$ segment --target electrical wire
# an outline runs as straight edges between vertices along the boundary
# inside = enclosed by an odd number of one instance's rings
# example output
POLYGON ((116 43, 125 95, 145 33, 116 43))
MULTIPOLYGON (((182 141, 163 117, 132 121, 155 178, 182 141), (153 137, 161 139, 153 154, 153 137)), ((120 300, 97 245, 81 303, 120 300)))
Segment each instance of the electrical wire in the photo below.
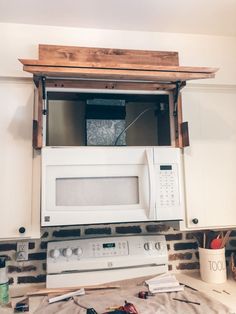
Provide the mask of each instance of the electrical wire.
POLYGON ((119 140, 123 133, 127 131, 142 115, 148 111, 155 109, 153 108, 147 108, 145 109, 139 114, 138 115, 134 120, 129 123, 127 127, 123 130, 122 131, 117 137, 114 143, 114 146, 116 146, 119 140))

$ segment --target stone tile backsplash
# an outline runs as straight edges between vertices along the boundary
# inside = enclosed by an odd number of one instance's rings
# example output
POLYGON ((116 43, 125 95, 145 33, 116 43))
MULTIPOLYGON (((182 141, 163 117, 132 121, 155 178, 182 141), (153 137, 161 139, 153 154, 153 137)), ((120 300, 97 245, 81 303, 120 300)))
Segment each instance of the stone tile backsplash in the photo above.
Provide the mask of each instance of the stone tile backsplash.
MULTIPOLYGON (((8 273, 11 285, 39 283, 46 281, 46 258, 47 242, 55 240, 67 240, 72 239, 114 236, 146 234, 164 234, 166 238, 167 242, 169 258, 169 270, 173 272, 182 272, 193 271, 199 269, 198 254, 198 248, 197 243, 191 232, 183 232, 175 231, 171 228, 163 224, 155 223, 144 224, 129 224, 95 225, 84 226, 58 227, 42 228, 41 240, 29 241, 29 261, 19 262, 16 261, 16 242, 8 242, 0 243, 0 256, 5 256, 7 259, 8 273)), ((226 255, 228 258, 232 253, 236 251, 236 231, 233 231, 227 248, 226 255)))

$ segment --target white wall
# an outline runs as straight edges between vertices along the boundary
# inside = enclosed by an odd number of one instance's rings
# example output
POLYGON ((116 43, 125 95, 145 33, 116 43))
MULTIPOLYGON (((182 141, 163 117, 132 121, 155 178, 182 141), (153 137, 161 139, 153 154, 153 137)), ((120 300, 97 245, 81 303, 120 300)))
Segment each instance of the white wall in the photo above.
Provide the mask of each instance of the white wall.
MULTIPOLYGON (((235 61, 236 51, 236 37, 228 37, 201 35, 179 34, 148 32, 120 31, 108 30, 82 29, 59 27, 12 24, 0 24, 0 36, 1 40, 0 59, 0 76, 22 77, 28 75, 22 71, 22 68, 17 59, 20 58, 37 58, 37 52, 38 44, 56 44, 95 47, 102 47, 136 49, 174 51, 179 51, 180 65, 201 66, 213 66, 221 68, 213 84, 236 84, 236 65, 235 61)), ((207 82, 213 83, 212 79, 207 82)))

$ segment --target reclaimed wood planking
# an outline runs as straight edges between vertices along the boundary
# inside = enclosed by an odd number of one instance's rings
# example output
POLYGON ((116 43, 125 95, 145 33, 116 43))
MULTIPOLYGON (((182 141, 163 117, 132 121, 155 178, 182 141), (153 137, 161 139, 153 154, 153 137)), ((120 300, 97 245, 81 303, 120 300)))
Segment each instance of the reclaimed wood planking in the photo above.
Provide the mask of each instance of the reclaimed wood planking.
POLYGON ((113 63, 107 64, 93 62, 89 62, 77 61, 76 62, 70 61, 45 60, 25 59, 18 59, 23 65, 32 66, 58 67, 79 68, 84 68, 111 69, 130 70, 142 70, 168 72, 175 72, 198 73, 214 73, 219 69, 212 67, 200 67, 178 66, 161 66, 145 64, 136 65, 128 64, 117 64, 113 63))
POLYGON ((42 60, 72 61, 91 62, 100 62, 108 65, 111 63, 116 63, 119 67, 122 63, 129 64, 135 64, 160 65, 179 66, 179 61, 178 52, 154 51, 141 50, 121 49, 101 48, 83 47, 67 46, 49 45, 45 45, 39 44, 39 59, 42 60))
POLYGON ((197 79, 213 78, 216 74, 212 73, 185 72, 150 71, 132 70, 103 69, 89 68, 78 68, 58 67, 36 66, 24 66, 23 70, 36 75, 42 76, 65 77, 87 78, 108 79, 131 80, 137 80, 163 82, 169 82, 183 81, 197 79))

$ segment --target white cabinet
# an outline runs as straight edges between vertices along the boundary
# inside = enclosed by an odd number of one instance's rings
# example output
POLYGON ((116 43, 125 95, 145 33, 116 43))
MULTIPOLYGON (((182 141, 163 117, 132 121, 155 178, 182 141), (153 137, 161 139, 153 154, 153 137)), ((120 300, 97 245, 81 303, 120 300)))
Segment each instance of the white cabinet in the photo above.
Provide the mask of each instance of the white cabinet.
POLYGON ((1 145, 0 166, 0 240, 7 239, 25 237, 39 237, 40 228, 37 210, 34 215, 32 203, 32 157, 33 153, 32 144, 32 127, 33 105, 33 98, 34 94, 33 83, 23 80, 16 79, 12 80, 8 79, 0 79, 1 108, 0 121, 0 141, 1 145))
POLYGON ((236 90, 231 87, 213 87, 205 85, 187 88, 183 91, 183 120, 189 122, 189 127, 190 147, 184 149, 185 186, 186 190, 186 220, 182 225, 182 229, 189 228, 193 229, 236 226, 236 90))

